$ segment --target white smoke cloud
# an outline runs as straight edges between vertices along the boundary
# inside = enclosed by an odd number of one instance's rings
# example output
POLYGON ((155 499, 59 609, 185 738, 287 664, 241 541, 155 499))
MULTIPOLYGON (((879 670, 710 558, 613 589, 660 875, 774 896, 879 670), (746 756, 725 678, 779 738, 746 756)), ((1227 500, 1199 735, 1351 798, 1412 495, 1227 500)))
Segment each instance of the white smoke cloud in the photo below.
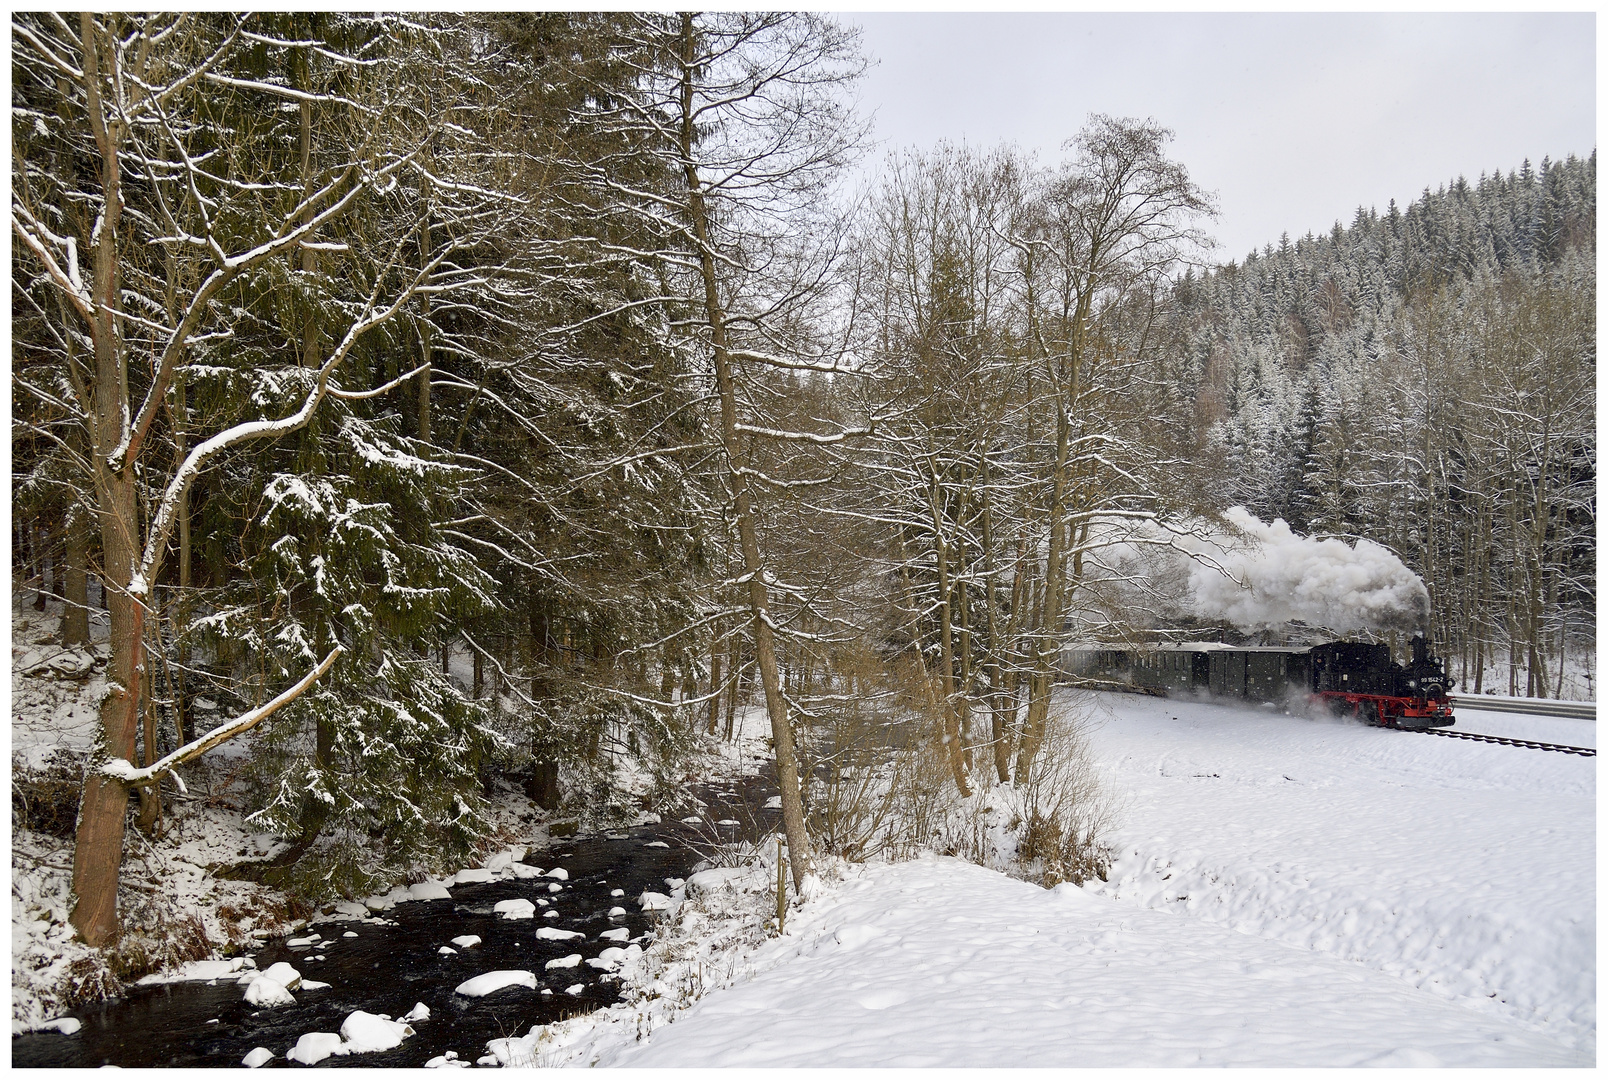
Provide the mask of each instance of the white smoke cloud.
POLYGON ((1419 630, 1428 627, 1429 597, 1425 583, 1386 548, 1362 538, 1353 547, 1338 539, 1315 540, 1295 534, 1281 518, 1266 524, 1240 506, 1224 513, 1233 534, 1187 544, 1193 551, 1220 564, 1235 580, 1196 560, 1189 573, 1193 608, 1200 617, 1224 619, 1243 630, 1272 629, 1295 620, 1345 633, 1366 630, 1419 630))

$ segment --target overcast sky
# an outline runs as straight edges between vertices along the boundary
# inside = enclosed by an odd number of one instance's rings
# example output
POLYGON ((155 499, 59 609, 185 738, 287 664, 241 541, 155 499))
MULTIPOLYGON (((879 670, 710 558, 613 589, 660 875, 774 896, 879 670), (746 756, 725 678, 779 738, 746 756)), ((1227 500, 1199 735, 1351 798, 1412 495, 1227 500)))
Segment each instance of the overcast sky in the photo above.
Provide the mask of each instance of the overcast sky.
POLYGON ((1552 156, 1587 155, 1595 148, 1595 16, 1591 14, 881 14, 849 13, 838 17, 864 29, 863 49, 877 61, 860 92, 864 110, 875 113, 876 163, 892 148, 932 145, 942 138, 986 148, 1010 140, 1051 162, 1090 112, 1154 118, 1177 133, 1171 151, 1202 187, 1218 193, 1221 215, 1211 229, 1222 244, 1214 256, 1222 262, 1280 238, 1327 230, 1337 218, 1348 225, 1358 204, 1384 209, 1393 197, 1403 207, 1427 187, 1552 156))

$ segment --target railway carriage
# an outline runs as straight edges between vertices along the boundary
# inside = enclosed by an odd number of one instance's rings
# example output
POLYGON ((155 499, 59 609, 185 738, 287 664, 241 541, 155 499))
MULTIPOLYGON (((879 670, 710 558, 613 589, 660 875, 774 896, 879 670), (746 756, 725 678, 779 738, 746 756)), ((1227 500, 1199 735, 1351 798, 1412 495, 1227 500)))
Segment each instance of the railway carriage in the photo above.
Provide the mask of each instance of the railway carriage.
POLYGON ((1090 646, 1071 647, 1063 656, 1062 673, 1080 680, 1131 685, 1137 690, 1170 696, 1208 696, 1215 699, 1279 703, 1307 700, 1376 724, 1394 727, 1443 727, 1455 723, 1447 693, 1454 683, 1421 635, 1413 637, 1411 662, 1404 667, 1392 660, 1387 644, 1335 642, 1308 648, 1240 647, 1214 643, 1178 643, 1120 649, 1090 646))

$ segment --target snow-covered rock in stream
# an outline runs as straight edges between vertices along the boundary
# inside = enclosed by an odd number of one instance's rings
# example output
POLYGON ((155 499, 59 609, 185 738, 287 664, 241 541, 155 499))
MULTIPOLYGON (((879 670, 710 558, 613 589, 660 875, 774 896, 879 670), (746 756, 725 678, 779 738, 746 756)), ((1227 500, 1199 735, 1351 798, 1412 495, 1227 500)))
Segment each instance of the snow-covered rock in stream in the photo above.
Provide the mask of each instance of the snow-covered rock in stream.
POLYGON ((551 960, 545 964, 545 969, 549 970, 556 969, 573 968, 578 967, 582 959, 581 954, 571 954, 564 957, 551 960))
POLYGON ((279 983, 264 976, 258 976, 247 984, 244 999, 248 1004, 258 1007, 277 1007, 295 1004, 295 999, 289 990, 279 983))
POLYGON ((333 1055, 342 1053, 340 1034, 324 1032, 313 1032, 304 1034, 299 1038, 297 1044, 285 1055, 287 1060, 306 1065, 314 1065, 333 1055))
POLYGON ((395 1048, 406 1038, 416 1033, 406 1022, 391 1020, 359 1010, 349 1015, 341 1026, 342 1052, 352 1054, 358 1053, 379 1052, 395 1048))
POLYGON ((584 933, 579 931, 570 931, 544 925, 536 930, 536 938, 546 940, 567 940, 586 937, 584 933))
POLYGON ((276 1055, 265 1047, 256 1047, 245 1055, 241 1063, 245 1067, 254 1069, 262 1066, 274 1059, 276 1055))
POLYGON ((425 901, 443 899, 450 900, 452 898, 447 886, 438 880, 431 879, 423 882, 410 885, 407 890, 414 901, 425 901))
POLYGON ((625 947, 610 947, 603 950, 598 957, 586 960, 587 965, 605 971, 614 972, 624 964, 639 959, 643 953, 640 945, 632 944, 625 947))
POLYGON ((406 1014, 398 1019, 404 1023, 414 1023, 429 1020, 432 1011, 424 1003, 420 1002, 406 1014))
POLYGON ((480 935, 461 935, 450 940, 451 944, 461 949, 466 949, 479 945, 482 940, 480 935))
POLYGON ((522 986, 536 990, 538 983, 537 975, 527 970, 500 970, 486 973, 467 980, 456 987, 454 992, 465 997, 482 997, 509 986, 522 986))
POLYGON ((494 907, 493 912, 508 920, 533 919, 536 908, 534 904, 529 900, 521 898, 499 901, 494 907))
POLYGON ((283 962, 277 962, 262 972, 262 976, 277 982, 288 990, 296 990, 301 984, 301 976, 299 971, 289 963, 283 962))
POLYGON ((569 880, 569 874, 564 868, 554 868, 546 872, 546 876, 561 881, 565 881, 569 880))
POLYGON ((141 978, 135 985, 149 985, 172 982, 205 981, 234 978, 243 983, 247 983, 258 976, 254 959, 247 955, 228 959, 190 961, 173 971, 154 973, 141 978))
POLYGON ((293 1049, 286 1054, 286 1060, 313 1066, 329 1057, 385 1051, 395 1048, 406 1038, 416 1033, 406 1022, 396 1021, 360 1010, 350 1014, 342 1024, 340 1033, 314 1032, 302 1035, 293 1049))
POLYGON ((423 1067, 427 1069, 442 1068, 470 1068, 472 1063, 459 1058, 456 1052, 449 1051, 445 1054, 429 1059, 423 1067))
POLYGON ((447 881, 448 885, 480 884, 492 881, 494 876, 490 870, 483 868, 468 868, 460 871, 447 881))
POLYGON ((279 962, 253 978, 247 984, 244 999, 248 1004, 260 1007, 275 1007, 296 1004, 291 991, 302 986, 301 974, 289 963, 279 962))

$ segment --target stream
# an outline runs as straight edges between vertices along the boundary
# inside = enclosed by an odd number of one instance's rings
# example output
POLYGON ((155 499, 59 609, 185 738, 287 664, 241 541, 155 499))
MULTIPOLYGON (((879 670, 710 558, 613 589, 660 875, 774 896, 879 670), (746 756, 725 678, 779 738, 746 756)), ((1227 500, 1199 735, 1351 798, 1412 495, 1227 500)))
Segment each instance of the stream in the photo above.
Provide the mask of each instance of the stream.
POLYGON ((416 1033, 390 1051, 326 1057, 320 1065, 346 1067, 418 1067, 451 1051, 460 1061, 477 1062, 490 1039, 525 1035, 530 1028, 606 1007, 619 999, 617 982, 584 962, 608 947, 643 941, 655 917, 637 904, 643 891, 670 892, 666 878, 686 878, 701 857, 693 844, 711 838, 753 840, 776 826, 777 812, 761 808, 777 790, 773 774, 699 788, 704 825, 667 821, 559 841, 525 856, 526 864, 567 872, 567 880, 541 877, 452 886, 450 900, 402 902, 373 920, 325 921, 269 942, 252 956, 260 972, 284 960, 305 978, 331 984, 328 989, 296 990, 294 1006, 258 1007, 247 1003, 237 977, 132 987, 125 997, 71 1010, 83 1026, 76 1034, 36 1033, 12 1037, 12 1067, 235 1067, 257 1046, 274 1052, 270 1066, 286 1066, 285 1055, 305 1032, 339 1032, 346 1017, 357 1010, 400 1018, 422 1002, 431 1017, 411 1024, 416 1033), (492 971, 521 969, 537 973, 539 988, 511 987, 474 999, 453 992, 465 980, 492 971), (492 910, 500 900, 548 901, 534 919, 505 919, 492 910), (479 935, 482 943, 447 954, 437 951, 462 935, 479 935), (545 926, 585 935, 567 940, 538 939, 535 931, 545 926), (584 958, 578 967, 545 970, 547 961, 578 953, 584 958), (600 938, 600 933, 626 928, 626 940, 600 938), (317 944, 292 947, 286 942, 316 936, 317 944), (721 819, 743 824, 715 826, 721 819))

